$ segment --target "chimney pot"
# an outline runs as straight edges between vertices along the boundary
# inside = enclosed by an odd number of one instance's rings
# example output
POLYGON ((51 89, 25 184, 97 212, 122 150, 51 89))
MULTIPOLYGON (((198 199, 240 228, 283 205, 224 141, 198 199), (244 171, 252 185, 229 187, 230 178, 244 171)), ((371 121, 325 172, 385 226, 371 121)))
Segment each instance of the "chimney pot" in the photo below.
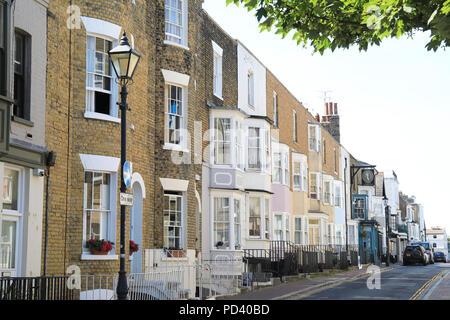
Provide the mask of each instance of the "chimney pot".
POLYGON ((334 114, 337 115, 338 115, 338 104, 336 103, 334 103, 334 114))
POLYGON ((325 103, 325 115, 328 115, 329 113, 329 103, 325 103))
POLYGON ((317 112, 315 119, 316 118, 317 121, 320 122, 320 116, 317 112))

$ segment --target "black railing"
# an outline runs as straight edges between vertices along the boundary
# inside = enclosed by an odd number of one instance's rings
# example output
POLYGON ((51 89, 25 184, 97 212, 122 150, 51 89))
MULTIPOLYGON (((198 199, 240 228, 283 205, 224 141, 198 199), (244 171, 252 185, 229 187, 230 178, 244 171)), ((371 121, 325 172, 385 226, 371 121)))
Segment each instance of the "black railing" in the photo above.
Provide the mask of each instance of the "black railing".
POLYGON ((276 276, 295 275, 299 273, 307 273, 323 271, 323 269, 347 269, 350 264, 354 266, 358 264, 358 246, 350 245, 348 247, 344 245, 296 245, 290 242, 284 241, 271 241, 270 249, 244 249, 244 261, 249 265, 251 270, 258 270, 258 272, 271 272, 276 276))
POLYGON ((0 300, 75 300, 75 291, 70 289, 67 284, 69 276, 51 276, 47 277, 6 277, 0 278, 0 300))

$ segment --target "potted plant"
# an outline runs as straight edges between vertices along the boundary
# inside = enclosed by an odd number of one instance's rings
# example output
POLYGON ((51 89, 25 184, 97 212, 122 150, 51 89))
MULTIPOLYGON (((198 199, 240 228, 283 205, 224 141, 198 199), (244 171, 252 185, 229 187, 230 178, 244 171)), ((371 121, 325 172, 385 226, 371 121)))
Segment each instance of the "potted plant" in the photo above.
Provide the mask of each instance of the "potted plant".
POLYGON ((136 243, 132 240, 130 240, 129 253, 131 256, 134 252, 138 252, 139 248, 139 244, 136 243))
POLYGON ((90 239, 87 243, 87 247, 89 248, 91 253, 95 255, 106 255, 112 250, 114 243, 109 241, 105 241, 104 239, 98 240, 94 239, 90 239))

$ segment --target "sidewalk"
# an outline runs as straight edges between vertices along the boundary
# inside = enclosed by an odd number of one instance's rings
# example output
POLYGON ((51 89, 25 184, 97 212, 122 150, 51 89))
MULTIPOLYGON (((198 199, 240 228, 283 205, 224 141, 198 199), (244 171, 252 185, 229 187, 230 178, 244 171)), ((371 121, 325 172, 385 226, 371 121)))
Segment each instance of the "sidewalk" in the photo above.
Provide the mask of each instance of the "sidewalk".
POLYGON ((426 300, 450 300, 450 271, 447 271, 446 275, 442 278, 436 282, 435 286, 432 287, 430 291, 424 298, 426 300))
MULTIPOLYGON (((355 267, 351 270, 328 276, 313 277, 320 273, 312 274, 310 279, 306 278, 288 282, 286 282, 273 286, 256 290, 251 292, 232 296, 223 297, 220 299, 229 300, 271 300, 278 299, 292 295, 310 291, 321 287, 328 286, 347 280, 353 280, 369 274, 366 271, 368 266, 367 265, 360 269, 355 267)), ((392 263, 391 266, 387 267, 383 265, 381 268, 382 271, 398 266, 392 263)))

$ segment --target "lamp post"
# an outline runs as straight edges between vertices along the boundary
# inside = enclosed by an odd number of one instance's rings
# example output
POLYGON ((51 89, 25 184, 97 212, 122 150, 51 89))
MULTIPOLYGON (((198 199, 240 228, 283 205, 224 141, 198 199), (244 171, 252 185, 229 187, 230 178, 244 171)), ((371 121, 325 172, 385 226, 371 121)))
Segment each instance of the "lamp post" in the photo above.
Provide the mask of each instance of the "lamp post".
MULTIPOLYGON (((126 159, 126 111, 128 110, 127 97, 128 94, 127 87, 128 82, 131 81, 141 56, 131 47, 125 32, 124 32, 122 37, 118 46, 109 51, 108 54, 114 70, 117 76, 121 90, 121 101, 119 105, 121 112, 121 185, 120 192, 125 193, 127 189, 124 179, 124 174, 123 169, 126 159)), ((126 206, 121 204, 120 208, 120 266, 119 277, 117 287, 118 300, 126 300, 127 298, 128 290, 125 267, 125 234, 126 206)))
POLYGON ((390 208, 388 205, 388 200, 385 196, 383 199, 385 207, 385 215, 386 225, 385 229, 386 231, 386 266, 389 266, 390 252, 390 248, 389 250, 390 245, 389 240, 389 222, 390 212, 390 208))

